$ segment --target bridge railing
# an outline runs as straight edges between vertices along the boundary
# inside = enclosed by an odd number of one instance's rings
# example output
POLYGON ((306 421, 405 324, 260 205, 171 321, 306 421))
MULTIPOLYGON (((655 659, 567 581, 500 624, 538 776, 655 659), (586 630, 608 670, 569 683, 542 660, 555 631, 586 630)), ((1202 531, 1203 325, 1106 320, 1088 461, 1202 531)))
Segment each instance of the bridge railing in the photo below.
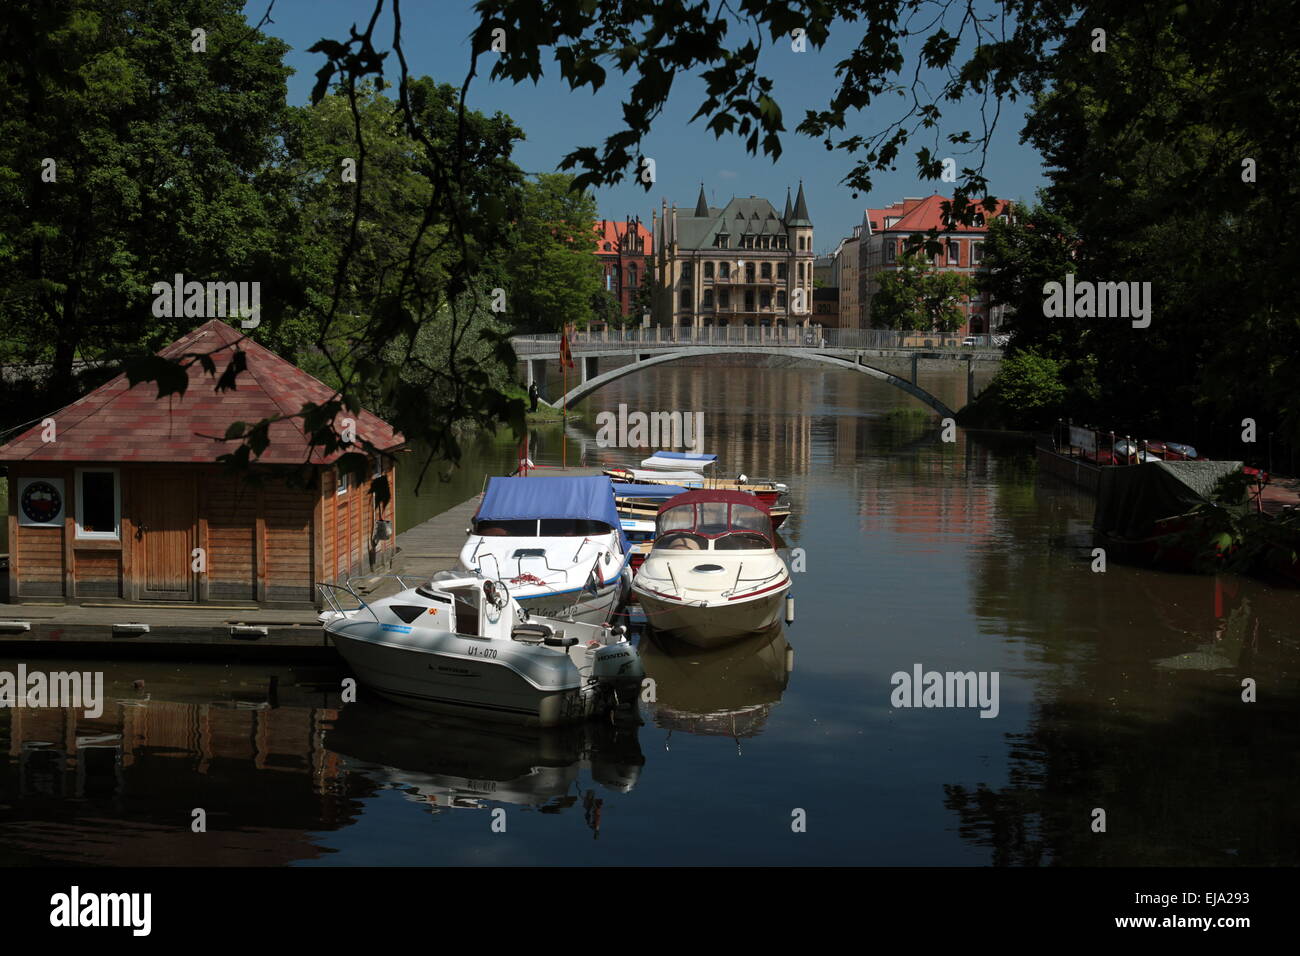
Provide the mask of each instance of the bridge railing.
MULTIPOLYGON (((745 345, 819 349, 896 349, 969 348, 973 350, 1001 349, 991 335, 960 337, 882 329, 814 329, 752 326, 703 327, 661 327, 580 331, 571 334, 571 343, 575 350, 596 349, 600 350, 700 346, 745 345)), ((559 349, 559 334, 515 336, 512 341, 517 355, 521 358, 540 353, 556 353, 559 349)))

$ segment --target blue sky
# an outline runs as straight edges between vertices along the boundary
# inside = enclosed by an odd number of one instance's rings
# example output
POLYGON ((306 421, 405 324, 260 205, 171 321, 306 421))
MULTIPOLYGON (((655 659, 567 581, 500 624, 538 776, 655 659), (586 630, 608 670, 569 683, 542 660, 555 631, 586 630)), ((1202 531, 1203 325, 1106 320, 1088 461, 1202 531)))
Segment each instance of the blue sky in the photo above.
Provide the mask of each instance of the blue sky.
MULTIPOLYGON (((781 208, 786 190, 803 180, 813 222, 817 251, 828 251, 861 220, 863 207, 879 207, 907 196, 926 196, 944 184, 921 181, 915 172, 912 146, 900 159, 896 171, 875 175, 871 194, 856 198, 840 181, 852 165, 847 155, 792 131, 806 109, 824 106, 835 88, 834 65, 859 42, 864 26, 846 23, 833 31, 825 49, 794 53, 788 46, 765 43, 761 68, 773 79, 787 128, 780 161, 747 154, 739 138, 716 140, 701 122, 687 123, 703 98, 701 82, 691 76, 678 76, 668 106, 658 119, 644 148, 656 161, 657 181, 649 193, 631 181, 596 192, 602 217, 617 219, 639 214, 647 222, 662 199, 693 207, 702 180, 711 204, 723 206, 732 195, 765 197, 781 208)), ((589 90, 570 91, 553 66, 538 84, 493 83, 486 78, 493 61, 485 55, 469 93, 469 106, 483 112, 505 111, 525 132, 527 139, 516 147, 515 161, 528 172, 553 172, 564 155, 578 146, 600 145, 619 122, 625 80, 612 69, 605 87, 594 97, 589 90)), ((407 0, 403 5, 403 43, 411 73, 461 85, 469 66, 469 35, 477 21, 470 0, 407 0)), ((323 57, 305 51, 321 37, 344 39, 352 23, 365 24, 373 8, 373 0, 277 0, 267 31, 290 44, 289 64, 297 71, 288 84, 291 104, 306 104, 323 57)), ((994 193, 1000 197, 1030 200, 1044 181, 1040 157, 1032 148, 1018 143, 1024 102, 1005 104, 985 170, 994 193)), ((942 133, 980 128, 976 104, 947 105, 942 133)), ((896 117, 903 99, 852 120, 850 131, 868 134, 896 117)), ((255 24, 265 11, 267 0, 249 0, 244 15, 255 24)), ((377 31, 385 48, 391 36, 391 20, 386 15, 377 31)), ((396 79, 395 57, 388 66, 396 79)), ((970 161, 958 155, 959 168, 970 161)))

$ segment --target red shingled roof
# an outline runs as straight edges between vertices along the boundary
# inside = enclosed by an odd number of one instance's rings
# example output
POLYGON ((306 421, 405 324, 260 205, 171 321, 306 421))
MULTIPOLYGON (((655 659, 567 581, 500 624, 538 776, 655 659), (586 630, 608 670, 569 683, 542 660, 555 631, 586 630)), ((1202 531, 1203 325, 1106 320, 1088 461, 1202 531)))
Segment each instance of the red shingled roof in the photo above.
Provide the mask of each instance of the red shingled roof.
POLYGON ((641 238, 642 244, 641 251, 634 253, 631 248, 624 250, 629 253, 648 255, 653 254, 653 237, 647 228, 639 222, 631 223, 625 221, 597 220, 594 225, 595 229, 597 253, 612 255, 619 251, 619 243, 633 233, 641 238), (606 242, 611 243, 611 251, 606 253, 602 245, 606 242), (634 224, 635 230, 631 228, 634 224))
MULTIPOLYGON (((210 352, 220 375, 237 347, 245 352, 247 369, 238 376, 235 390, 215 392, 216 379, 206 374, 197 362, 188 367, 190 384, 184 396, 172 395, 158 399, 155 383, 144 382, 132 389, 122 374, 54 414, 57 441, 43 443, 39 424, 0 448, 0 461, 68 461, 213 462, 218 455, 234 450, 238 442, 213 441, 200 435, 222 435, 233 421, 253 422, 280 414, 297 414, 305 401, 324 402, 334 394, 329 387, 217 318, 194 330, 158 353, 167 358, 190 352, 210 352)), ((342 451, 323 457, 316 448, 308 458, 308 441, 298 419, 274 423, 270 429, 271 444, 257 461, 270 464, 326 463, 340 457, 342 451)), ((401 436, 378 417, 364 410, 356 416, 356 435, 387 451, 402 443, 401 436)))
POLYGON ((987 223, 998 216, 1006 214, 1011 204, 1008 200, 996 199, 995 211, 991 212, 983 206, 981 200, 972 200, 976 213, 984 216, 985 222, 984 226, 958 224, 951 226, 945 226, 942 203, 951 202, 951 198, 935 194, 925 198, 904 200, 884 209, 867 209, 867 217, 873 224, 873 232, 887 231, 911 234, 928 231, 933 228, 942 233, 982 233, 987 231, 987 223), (884 224, 886 217, 900 217, 898 222, 888 228, 884 224))

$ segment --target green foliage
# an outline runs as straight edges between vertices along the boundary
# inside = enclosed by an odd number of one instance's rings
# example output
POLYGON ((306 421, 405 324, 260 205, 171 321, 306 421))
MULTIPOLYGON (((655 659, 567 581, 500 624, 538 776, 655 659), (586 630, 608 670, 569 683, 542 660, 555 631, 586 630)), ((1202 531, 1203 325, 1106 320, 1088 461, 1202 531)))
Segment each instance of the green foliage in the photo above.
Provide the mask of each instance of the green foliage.
POLYGON ((593 195, 576 190, 573 177, 561 174, 543 174, 525 183, 523 201, 524 215, 515 232, 514 244, 503 265, 510 278, 510 313, 517 327, 530 331, 556 332, 569 322, 582 329, 596 317, 593 305, 602 289, 600 264, 594 255, 593 223, 598 213, 593 195))
POLYGON ((987 388, 958 416, 962 424, 1015 428, 1028 430, 1045 427, 1064 414, 1068 388, 1062 380, 1062 367, 1058 361, 1024 349, 1007 356, 987 388))
POLYGON ((872 300, 872 324, 877 327, 913 331, 935 332, 948 335, 956 331, 966 320, 960 304, 967 300, 973 289, 970 278, 963 274, 937 270, 920 253, 908 253, 899 258, 897 269, 884 271, 878 277, 879 288, 872 300))

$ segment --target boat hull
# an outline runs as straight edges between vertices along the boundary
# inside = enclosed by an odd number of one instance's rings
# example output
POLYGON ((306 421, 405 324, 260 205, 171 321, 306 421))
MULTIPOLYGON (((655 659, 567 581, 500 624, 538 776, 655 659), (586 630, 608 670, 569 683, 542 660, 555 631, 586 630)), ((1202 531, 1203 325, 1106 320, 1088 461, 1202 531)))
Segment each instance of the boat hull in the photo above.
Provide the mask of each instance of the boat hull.
POLYGON ((788 590, 788 582, 783 586, 748 600, 705 602, 683 602, 647 589, 634 587, 634 591, 651 625, 656 631, 699 648, 711 648, 727 644, 772 627, 781 619, 785 595, 788 590))
POLYGON ((576 621, 592 624, 601 624, 612 620, 622 600, 626 598, 628 583, 631 573, 630 569, 624 574, 603 585, 594 592, 587 590, 563 593, 545 591, 531 594, 512 591, 512 595, 520 606, 532 615, 576 621))
POLYGON ((331 636, 339 652, 363 686, 398 704, 434 712, 493 719, 527 726, 550 727, 576 722, 606 713, 616 705, 615 695, 605 686, 590 684, 556 688, 539 688, 503 661, 486 660, 391 644, 332 632, 331 636))

